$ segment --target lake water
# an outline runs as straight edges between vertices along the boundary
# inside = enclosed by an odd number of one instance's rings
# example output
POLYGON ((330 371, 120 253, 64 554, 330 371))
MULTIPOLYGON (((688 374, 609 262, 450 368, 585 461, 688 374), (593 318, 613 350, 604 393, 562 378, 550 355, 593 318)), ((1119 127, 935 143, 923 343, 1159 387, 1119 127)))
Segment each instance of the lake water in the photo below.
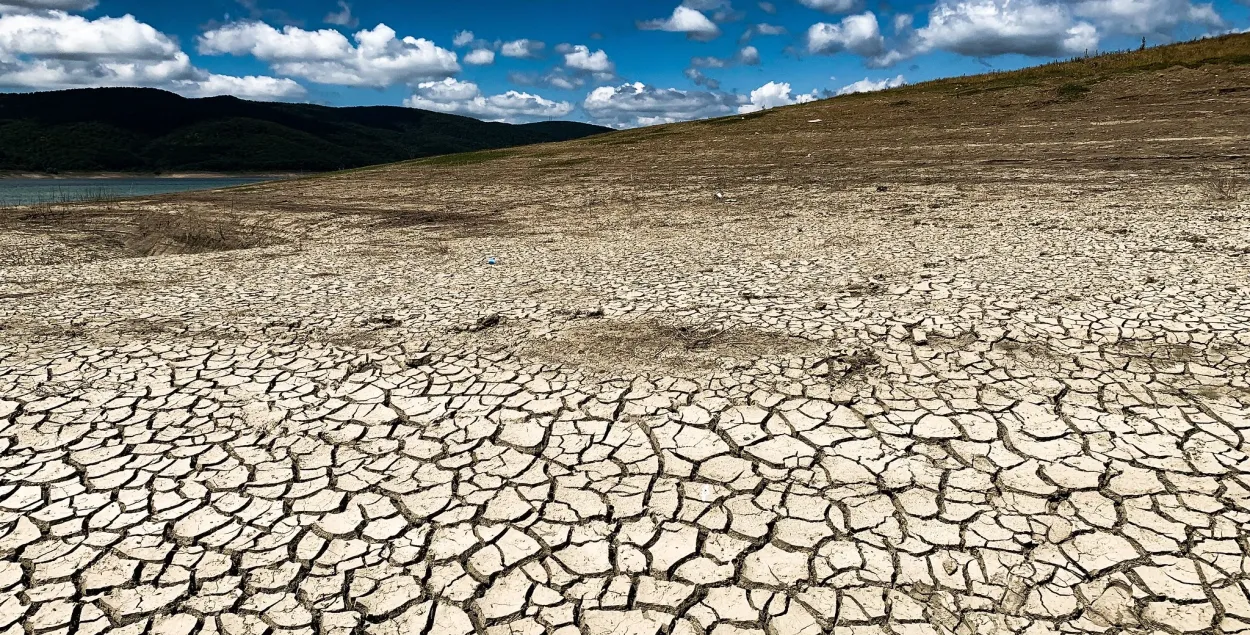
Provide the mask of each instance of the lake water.
POLYGON ((0 206, 30 205, 47 202, 66 202, 108 198, 145 196, 199 190, 206 190, 254 183, 273 179, 231 177, 184 178, 138 178, 55 179, 0 178, 0 206))

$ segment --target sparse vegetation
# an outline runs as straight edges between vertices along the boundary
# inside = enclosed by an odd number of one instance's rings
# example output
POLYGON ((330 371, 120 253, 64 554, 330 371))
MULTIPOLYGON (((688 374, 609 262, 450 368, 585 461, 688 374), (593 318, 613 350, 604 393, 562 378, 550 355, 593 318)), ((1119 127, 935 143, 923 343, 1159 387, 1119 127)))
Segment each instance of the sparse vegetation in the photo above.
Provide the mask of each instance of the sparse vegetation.
POLYGON ((1081 83, 1069 82, 1060 86, 1056 91, 1060 99, 1066 101, 1074 101, 1081 98, 1092 90, 1087 86, 1081 83))
POLYGON ((451 246, 444 241, 438 240, 424 246, 426 251, 432 255, 443 256, 450 256, 453 252, 451 246))
POLYGON ((769 110, 760 110, 753 112, 706 120, 701 123, 709 125, 728 125, 750 120, 762 118, 770 112, 769 110))
POLYGON ((1163 70, 1178 66, 1194 69, 1210 65, 1250 65, 1250 37, 1242 33, 1201 39, 1140 50, 1116 51, 1081 57, 1010 71, 998 71, 972 76, 946 78, 904 87, 901 91, 953 90, 959 94, 1039 85, 1059 80, 1070 82, 1094 80, 1122 74, 1163 70))
POLYGON ((216 216, 205 213, 187 212, 162 212, 150 211, 138 213, 133 222, 133 235, 127 242, 127 248, 137 255, 153 255, 161 253, 199 253, 253 248, 271 245, 279 241, 263 230, 259 221, 238 216, 216 216))
POLYGON ((1218 201, 1235 201, 1240 199, 1246 179, 1232 173, 1213 173, 1204 180, 1202 186, 1204 192, 1208 198, 1218 201))
POLYGON ((119 248, 122 256, 147 256, 171 253, 200 253, 262 247, 283 242, 276 233, 265 229, 260 217, 248 218, 232 211, 128 209, 124 199, 105 193, 84 201, 66 195, 31 206, 0 208, 0 227, 41 231, 55 235, 76 236, 78 241, 86 240, 119 248))
POLYGON ((568 167, 588 163, 595 161, 595 158, 591 157, 573 157, 564 159, 556 160, 543 163, 543 167, 548 169, 553 168, 568 167))
POLYGON ((841 352, 819 360, 811 369, 823 367, 827 376, 836 381, 845 380, 857 375, 861 375, 878 366, 880 362, 878 355, 870 349, 862 348, 841 352))
MULTIPOLYGON (((1123 72, 1168 60, 1186 63, 1250 56, 1250 35, 1239 35, 975 77, 946 80, 713 120, 627 130, 558 144, 471 152, 248 186, 241 189, 79 204, 57 202, 4 215, 1 222, 48 228, 77 245, 98 240, 77 251, 84 258, 106 257, 110 248, 129 256, 128 243, 149 252, 152 241, 135 237, 145 233, 172 234, 168 249, 230 249, 283 241, 299 252, 310 240, 312 227, 319 245, 352 238, 332 229, 345 221, 362 231, 403 232, 423 241, 455 240, 455 256, 466 256, 463 239, 521 233, 550 235, 548 213, 579 220, 565 235, 578 239, 613 231, 661 231, 665 236, 695 224, 702 206, 717 205, 721 225, 747 225, 755 216, 776 219, 803 240, 812 233, 810 224, 792 222, 793 215, 816 222, 848 210, 808 208, 806 202, 761 209, 788 200, 794 184, 813 186, 829 194, 851 190, 870 192, 885 205, 876 212, 901 227, 990 228, 1001 226, 995 219, 940 215, 935 210, 961 208, 964 199, 1000 171, 1060 163, 1074 170, 1184 170, 1175 183, 1208 189, 1214 199, 1235 200, 1245 182, 1225 176, 1203 185, 1207 166, 1157 158, 1180 150, 1208 157, 1234 143, 1233 137, 1179 144, 1167 141, 1200 122, 1217 130, 1237 130, 1234 114, 1250 92, 1219 92, 1245 86, 1248 67, 1223 65, 1195 72, 1178 68, 1109 82, 1091 72, 1093 60, 1104 59, 1123 72), (1077 143, 1088 130, 1114 138, 1140 140, 1134 153, 1077 143), (202 219, 149 218, 137 228, 137 214, 144 210, 203 214, 202 219), (1065 94, 1083 94, 1092 86, 1099 100, 1077 99, 1059 109, 1037 108, 1065 94), (1194 111, 1193 94, 1219 95, 1221 111, 1194 111), (936 200, 910 201, 915 186, 952 188, 936 200), (270 219, 252 229, 221 227, 234 219, 270 219), (944 173, 936 168, 950 163, 950 148, 960 148, 962 162, 944 173), (969 100, 952 98, 971 90, 984 90, 969 100), (1169 90, 1148 92, 1163 81, 1169 90), (900 172, 902 164, 925 167, 900 172), (725 203, 738 198, 738 209, 725 203)), ((824 247, 843 247, 863 238, 851 233, 824 247)), ((436 257, 447 256, 437 247, 418 250, 436 257)), ((1176 241, 1143 249, 1179 249, 1176 241)), ((852 295, 871 295, 874 289, 848 290, 852 295)), ((395 244, 389 235, 375 246, 395 244)))
POLYGON ((438 156, 416 161, 417 164, 426 165, 448 167, 469 165, 512 157, 518 153, 514 150, 495 150, 471 152, 438 156))
POLYGON ((703 350, 709 348, 715 343, 728 335, 731 331, 732 327, 715 324, 710 320, 697 325, 683 325, 672 328, 673 339, 680 344, 683 349, 687 351, 703 350))
POLYGON ((657 126, 619 132, 606 135, 597 135, 587 139, 581 143, 591 145, 614 146, 632 145, 655 138, 678 134, 679 130, 674 130, 669 126, 657 126))
POLYGON ((89 203, 97 209, 114 209, 123 196, 105 187, 90 187, 86 188, 57 188, 51 191, 41 191, 26 198, 6 197, 7 207, 20 207, 24 209, 47 213, 62 209, 66 206, 81 203, 89 203))

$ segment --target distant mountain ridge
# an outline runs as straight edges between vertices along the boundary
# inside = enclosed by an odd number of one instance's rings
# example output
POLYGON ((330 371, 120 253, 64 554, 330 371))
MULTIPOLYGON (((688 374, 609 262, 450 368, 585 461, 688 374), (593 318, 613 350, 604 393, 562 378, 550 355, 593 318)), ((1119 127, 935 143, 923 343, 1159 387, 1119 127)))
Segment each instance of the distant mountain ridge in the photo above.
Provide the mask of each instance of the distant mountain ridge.
POLYGON ((37 172, 104 171, 137 172, 226 172, 327 171, 452 153, 575 139, 610 130, 585 123, 556 121, 516 125, 480 121, 467 117, 401 107, 380 106, 338 108, 307 104, 248 101, 229 96, 192 99, 153 88, 100 88, 0 95, 0 170, 37 172))

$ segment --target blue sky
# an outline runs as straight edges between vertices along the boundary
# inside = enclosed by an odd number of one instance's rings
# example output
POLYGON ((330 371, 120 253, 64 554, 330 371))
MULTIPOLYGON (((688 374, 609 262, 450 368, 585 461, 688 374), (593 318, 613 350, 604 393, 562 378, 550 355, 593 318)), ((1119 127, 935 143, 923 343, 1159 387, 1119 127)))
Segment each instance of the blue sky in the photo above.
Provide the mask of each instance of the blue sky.
POLYGON ((751 111, 858 90, 870 90, 946 76, 1018 67, 1090 52, 1137 47, 1144 36, 1151 45, 1250 27, 1250 7, 1233 0, 933 0, 917 3, 904 0, 641 0, 626 2, 583 0, 485 0, 384 2, 377 0, 204 0, 193 2, 142 0, 0 0, 0 90, 24 91, 91 86, 153 86, 192 96, 231 94, 245 98, 302 101, 332 105, 404 105, 505 121, 573 119, 625 127, 751 111))

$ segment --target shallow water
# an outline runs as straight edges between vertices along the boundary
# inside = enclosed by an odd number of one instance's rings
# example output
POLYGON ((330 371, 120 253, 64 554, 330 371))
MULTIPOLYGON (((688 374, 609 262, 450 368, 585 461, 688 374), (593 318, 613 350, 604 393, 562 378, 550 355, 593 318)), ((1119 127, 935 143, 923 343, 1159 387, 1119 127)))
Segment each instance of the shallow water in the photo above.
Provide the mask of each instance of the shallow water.
POLYGON ((0 179, 0 206, 29 205, 48 202, 69 202, 95 199, 144 196, 188 191, 216 189, 259 182, 272 179, 239 177, 221 177, 187 178, 125 177, 127 178, 38 179, 22 178, 0 179))

